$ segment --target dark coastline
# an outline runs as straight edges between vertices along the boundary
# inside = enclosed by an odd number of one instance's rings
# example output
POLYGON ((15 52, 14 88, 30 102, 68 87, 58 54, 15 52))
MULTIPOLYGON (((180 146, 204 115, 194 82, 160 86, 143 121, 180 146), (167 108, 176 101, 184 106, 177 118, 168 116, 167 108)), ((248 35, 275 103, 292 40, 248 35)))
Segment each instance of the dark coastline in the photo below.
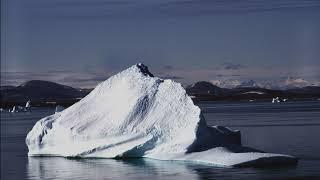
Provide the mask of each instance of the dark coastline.
MULTIPOLYGON (((238 87, 230 89, 222 88, 205 81, 201 81, 190 86, 186 87, 186 92, 193 100, 196 103, 204 101, 214 101, 237 102, 271 102, 273 98, 278 97, 281 102, 286 101, 293 101, 320 100, 320 87, 316 86, 308 86, 300 88, 281 90, 268 89, 256 87, 238 87)), ((80 100, 92 91, 92 89, 84 89, 76 88, 52 82, 47 81, 31 80, 16 87, 10 86, 11 87, 1 86, 0 93, 1 97, 0 102, 0 108, 11 108, 14 106, 25 106, 25 103, 30 100, 33 107, 54 107, 58 105, 65 107, 69 107, 80 100)))

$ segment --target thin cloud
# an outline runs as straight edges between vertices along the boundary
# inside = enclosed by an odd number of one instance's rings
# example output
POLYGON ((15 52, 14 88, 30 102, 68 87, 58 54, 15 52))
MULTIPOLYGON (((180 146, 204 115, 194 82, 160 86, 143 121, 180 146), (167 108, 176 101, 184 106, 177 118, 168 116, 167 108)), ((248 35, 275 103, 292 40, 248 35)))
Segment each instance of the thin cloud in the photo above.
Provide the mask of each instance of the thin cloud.
MULTIPOLYGON (((126 19, 139 18, 145 19, 152 18, 167 18, 200 16, 233 14, 256 13, 274 11, 281 11, 305 9, 313 9, 318 10, 320 7, 320 1, 299 1, 295 0, 263 1, 252 1, 248 0, 240 1, 192 1, 188 0, 172 1, 118 1, 84 0, 79 1, 34 1, 28 6, 35 8, 44 9, 53 8, 58 9, 63 11, 63 13, 57 13, 58 11, 38 11, 44 13, 39 18, 54 18, 66 20, 77 20, 75 19, 90 20, 117 19, 122 18, 126 19), (86 11, 82 10, 86 7, 86 11)), ((35 13, 35 17, 39 16, 35 13)))
POLYGON ((163 69, 167 70, 171 70, 175 69, 175 67, 170 65, 167 65, 163 66, 163 69))
POLYGON ((43 8, 47 8, 66 7, 93 7, 100 6, 98 7, 105 6, 123 6, 127 5, 136 4, 135 2, 131 1, 115 1, 89 0, 85 0, 67 1, 48 1, 34 0, 34 1, 30 3, 34 6, 35 6, 43 8))

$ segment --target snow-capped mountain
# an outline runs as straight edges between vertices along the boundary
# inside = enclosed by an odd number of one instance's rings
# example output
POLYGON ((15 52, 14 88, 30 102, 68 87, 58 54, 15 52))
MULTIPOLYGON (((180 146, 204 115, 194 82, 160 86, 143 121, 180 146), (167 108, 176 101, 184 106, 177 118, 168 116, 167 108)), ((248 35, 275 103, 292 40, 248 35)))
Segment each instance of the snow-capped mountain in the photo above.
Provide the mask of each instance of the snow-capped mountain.
POLYGON ((242 83, 236 87, 261 87, 261 84, 260 84, 253 80, 249 80, 247 81, 240 82, 242 83))
POLYGON ((212 80, 210 81, 212 84, 217 86, 221 88, 233 88, 238 86, 241 85, 241 81, 237 80, 229 79, 221 80, 221 79, 219 80, 212 80))
POLYGON ((288 78, 284 78, 273 80, 266 80, 261 83, 263 88, 274 89, 283 89, 281 90, 300 88, 310 86, 319 86, 320 84, 319 82, 315 81, 307 80, 303 78, 299 77, 286 77, 288 78))
POLYGON ((213 84, 221 88, 227 88, 246 87, 257 87, 269 89, 283 89, 281 90, 289 89, 300 88, 308 86, 319 86, 320 82, 310 81, 307 80, 299 77, 286 77, 288 78, 284 78, 269 80, 250 80, 230 79, 217 79, 209 81, 213 84))
POLYGON ((299 88, 307 86, 311 86, 313 84, 311 83, 306 80, 302 78, 300 78, 288 77, 284 82, 284 84, 287 89, 290 88, 299 88))

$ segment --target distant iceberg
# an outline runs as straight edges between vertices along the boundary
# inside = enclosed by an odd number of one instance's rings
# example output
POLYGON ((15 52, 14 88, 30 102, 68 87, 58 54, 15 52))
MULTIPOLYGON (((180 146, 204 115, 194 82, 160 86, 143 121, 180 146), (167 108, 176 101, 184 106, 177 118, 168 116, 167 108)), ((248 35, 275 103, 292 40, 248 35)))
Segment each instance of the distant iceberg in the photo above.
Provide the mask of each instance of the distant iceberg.
POLYGON ((26 102, 25 108, 27 109, 31 107, 31 101, 30 100, 26 102))
POLYGON ((12 110, 8 109, 10 110, 8 111, 13 113, 18 112, 18 108, 15 107, 17 106, 13 106, 12 110))
POLYGON ((25 108, 20 106, 13 106, 13 108, 8 110, 10 111, 8 112, 15 113, 25 111, 25 108))
POLYGON ((199 107, 194 105, 191 99, 181 85, 171 80, 163 80, 153 76, 143 64, 137 64, 113 76, 101 83, 88 95, 72 106, 59 113, 54 114, 39 120, 28 134, 26 140, 29 151, 28 156, 56 156, 86 158, 116 158, 143 157, 164 160, 177 160, 190 161, 220 166, 246 166, 287 164, 296 163, 297 159, 288 155, 266 153, 246 147, 241 146, 241 137, 239 131, 234 131, 228 128, 220 126, 208 127, 199 107))
POLYGON ((279 97, 274 98, 272 99, 272 103, 279 103, 280 102, 279 97))
POLYGON ((63 106, 57 105, 55 109, 55 113, 58 113, 64 110, 65 108, 63 106))
POLYGON ((25 107, 19 106, 13 106, 13 108, 8 110, 10 111, 9 112, 13 113, 22 112, 30 112, 31 108, 31 101, 29 101, 31 100, 27 101, 25 107))

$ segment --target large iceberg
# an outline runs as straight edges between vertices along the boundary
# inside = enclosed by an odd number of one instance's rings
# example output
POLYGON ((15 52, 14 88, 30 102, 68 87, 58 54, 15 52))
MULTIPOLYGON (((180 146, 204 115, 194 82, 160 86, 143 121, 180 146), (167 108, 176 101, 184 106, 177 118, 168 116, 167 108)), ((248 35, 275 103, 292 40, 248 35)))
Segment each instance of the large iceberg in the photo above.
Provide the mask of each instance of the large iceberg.
POLYGON ((288 155, 264 153, 254 149, 241 146, 240 131, 234 131, 228 128, 220 126, 208 127, 199 107, 195 105, 181 85, 171 80, 164 80, 153 76, 144 64, 137 64, 113 76, 101 83, 87 96, 72 106, 60 112, 39 120, 28 134, 26 140, 29 151, 28 156, 57 156, 81 158, 119 158, 142 157, 164 160, 180 160, 211 164, 218 166, 247 166, 277 164, 291 164, 297 162, 296 158, 288 155))

